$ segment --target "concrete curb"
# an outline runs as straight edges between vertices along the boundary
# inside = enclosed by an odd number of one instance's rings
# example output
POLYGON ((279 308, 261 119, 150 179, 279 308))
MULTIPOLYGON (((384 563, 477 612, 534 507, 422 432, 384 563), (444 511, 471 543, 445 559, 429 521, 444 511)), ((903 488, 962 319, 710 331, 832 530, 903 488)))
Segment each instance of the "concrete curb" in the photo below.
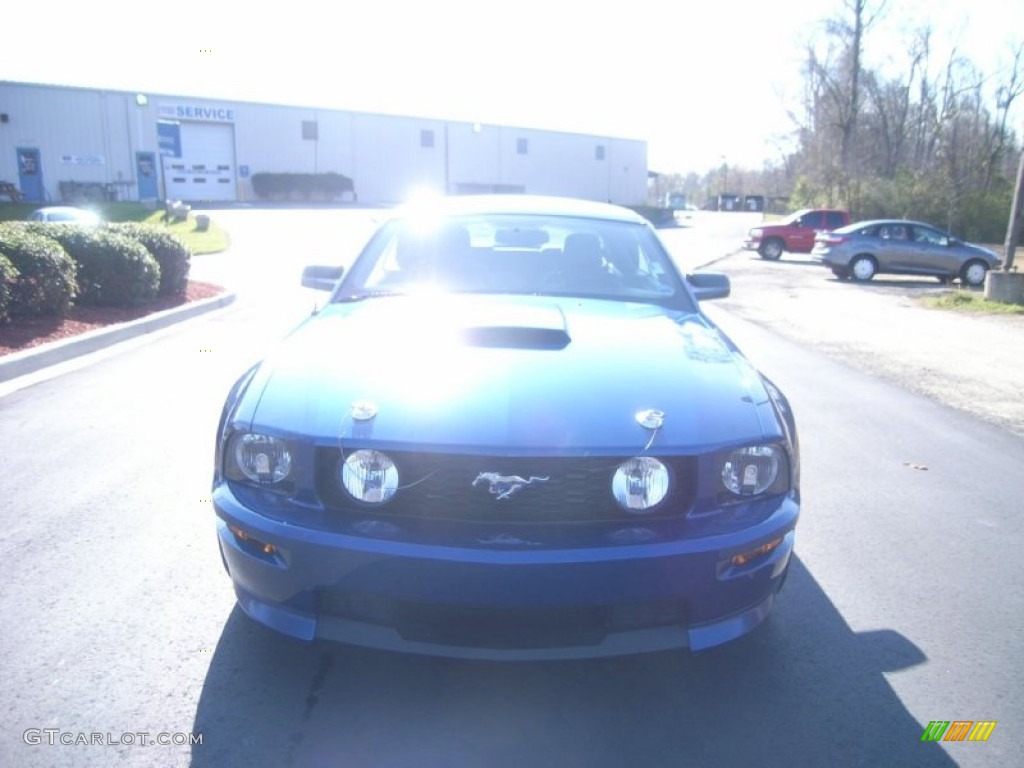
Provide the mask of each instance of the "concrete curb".
POLYGON ((0 358, 0 382, 4 382, 83 355, 91 353, 123 341, 156 331, 203 314, 226 307, 235 301, 236 294, 228 292, 218 296, 190 303, 134 320, 89 332, 64 340, 54 342, 7 355, 0 358))

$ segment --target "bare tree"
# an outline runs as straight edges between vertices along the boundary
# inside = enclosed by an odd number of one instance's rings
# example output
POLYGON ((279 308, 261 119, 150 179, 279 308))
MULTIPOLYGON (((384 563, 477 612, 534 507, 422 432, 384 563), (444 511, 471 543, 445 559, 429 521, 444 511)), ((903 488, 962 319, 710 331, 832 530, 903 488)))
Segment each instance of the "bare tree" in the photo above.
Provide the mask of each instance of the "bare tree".
POLYGON ((750 175, 732 167, 729 175, 749 193, 791 198, 794 204, 842 204, 858 217, 861 210, 880 215, 900 215, 933 221, 967 237, 993 237, 1004 219, 1020 138, 1014 131, 1014 118, 1024 99, 1024 43, 1011 48, 1010 64, 987 76, 956 50, 937 62, 932 28, 926 24, 912 31, 904 58, 887 62, 884 71, 867 60, 867 52, 886 0, 840 0, 839 14, 823 23, 823 33, 806 46, 802 83, 803 97, 790 116, 795 128, 790 147, 780 149, 778 162, 750 175))
POLYGON ((996 103, 997 117, 994 137, 986 166, 985 189, 988 190, 991 186, 994 175, 1000 171, 1000 165, 1006 154, 1012 135, 1009 129, 1009 118, 1015 102, 1024 94, 1024 43, 1019 43, 1012 52, 1010 65, 1006 69, 1005 81, 996 88, 996 103))
POLYGON ((868 0, 842 0, 845 14, 825 21, 826 36, 821 46, 809 48, 807 70, 821 98, 814 109, 818 117, 826 122, 826 129, 839 148, 838 157, 826 166, 835 173, 835 181, 842 197, 848 196, 850 182, 856 175, 854 164, 858 124, 862 110, 863 57, 866 34, 885 9, 885 0, 870 9, 868 0))

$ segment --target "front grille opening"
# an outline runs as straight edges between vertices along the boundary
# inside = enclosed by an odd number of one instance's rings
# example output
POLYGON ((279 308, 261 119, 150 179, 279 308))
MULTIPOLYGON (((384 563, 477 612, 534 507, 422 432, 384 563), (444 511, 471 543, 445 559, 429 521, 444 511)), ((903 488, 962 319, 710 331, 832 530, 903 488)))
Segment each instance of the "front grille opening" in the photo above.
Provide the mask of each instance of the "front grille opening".
POLYGON ((397 600, 339 590, 328 590, 320 595, 320 611, 326 616, 394 627, 405 640, 450 646, 501 649, 523 649, 598 645, 609 633, 676 626, 683 630, 687 624, 684 601, 672 599, 590 606, 543 606, 539 607, 467 606, 397 600))
MULTIPOLYGON (((696 496, 697 462, 693 457, 658 457, 670 470, 672 486, 669 497, 648 515, 629 514, 616 503, 611 491, 612 478, 617 467, 629 457, 504 457, 406 452, 388 452, 398 469, 400 489, 390 501, 374 508, 374 516, 404 516, 416 519, 465 520, 500 523, 595 522, 645 521, 682 518, 690 511, 696 496), (506 477, 518 477, 526 481, 509 494, 492 493, 498 486, 478 478, 492 473, 506 477)), ((316 490, 324 506, 335 514, 365 514, 366 508, 356 503, 343 488, 340 481, 341 450, 323 447, 316 451, 316 490)))

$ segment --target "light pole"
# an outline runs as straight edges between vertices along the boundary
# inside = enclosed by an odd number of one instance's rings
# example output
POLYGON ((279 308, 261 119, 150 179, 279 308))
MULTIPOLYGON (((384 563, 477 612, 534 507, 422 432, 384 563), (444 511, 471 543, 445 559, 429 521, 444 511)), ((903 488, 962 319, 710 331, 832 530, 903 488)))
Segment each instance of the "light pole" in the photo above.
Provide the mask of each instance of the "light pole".
POLYGON ((447 121, 444 124, 444 195, 447 196, 450 194, 450 177, 449 154, 449 125, 447 121))
POLYGON ((723 209, 724 197, 727 192, 728 184, 728 167, 725 155, 721 155, 722 167, 722 187, 720 191, 717 209, 720 211, 723 209))

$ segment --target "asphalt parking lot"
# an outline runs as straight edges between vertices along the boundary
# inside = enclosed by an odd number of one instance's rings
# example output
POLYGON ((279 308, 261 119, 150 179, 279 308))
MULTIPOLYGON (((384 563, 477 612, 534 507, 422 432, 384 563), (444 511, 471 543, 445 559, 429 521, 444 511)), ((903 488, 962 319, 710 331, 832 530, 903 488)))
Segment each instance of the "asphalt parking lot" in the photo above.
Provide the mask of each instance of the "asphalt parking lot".
MULTIPOLYGON (((705 306, 709 314, 729 331, 729 313, 769 329, 812 349, 1019 434, 1024 434, 1024 315, 979 315, 927 308, 921 299, 950 290, 931 278, 880 276, 865 284, 836 280, 830 272, 803 254, 787 254, 778 262, 764 261, 753 252, 740 250, 705 267, 727 273, 732 281, 732 296, 705 306)), ((757 351, 740 344, 750 356, 757 351)))
MULTIPOLYGON (((1021 324, 933 312, 916 306, 915 296, 939 288, 933 281, 845 285, 798 256, 770 264, 746 253, 730 253, 741 218, 724 215, 703 227, 666 233, 686 268, 720 269, 733 277, 734 296, 705 307, 750 357, 784 389, 797 414, 802 448, 802 487, 806 504, 791 574, 770 620, 745 639, 706 652, 514 665, 437 660, 332 644, 292 642, 253 623, 239 609, 219 558, 209 494, 211 443, 225 393, 238 374, 324 296, 298 286, 302 264, 331 262, 363 236, 358 222, 330 213, 219 212, 232 231, 232 251, 196 262, 203 279, 223 280, 239 297, 230 307, 117 346, 74 369, 2 396, 0 428, 12 436, 0 449, 7 476, 2 554, 7 564, 3 605, 10 629, 0 640, 0 671, 7 684, 7 727, 0 732, 0 766, 216 766, 289 765, 546 766, 811 765, 1018 766, 1022 747, 1022 600, 1020 482, 1024 445, 1017 436, 858 370, 914 353, 918 372, 939 370, 931 342, 913 336, 936 336, 940 359, 974 334, 1015 342, 1021 324), (999 721, 988 743, 923 742, 922 731, 937 719, 999 721), (36 741, 45 728, 67 736, 100 734, 103 744, 36 741), (160 734, 190 741, 148 742, 160 734)), ((974 348, 959 363, 989 399, 1002 372, 974 348)))

